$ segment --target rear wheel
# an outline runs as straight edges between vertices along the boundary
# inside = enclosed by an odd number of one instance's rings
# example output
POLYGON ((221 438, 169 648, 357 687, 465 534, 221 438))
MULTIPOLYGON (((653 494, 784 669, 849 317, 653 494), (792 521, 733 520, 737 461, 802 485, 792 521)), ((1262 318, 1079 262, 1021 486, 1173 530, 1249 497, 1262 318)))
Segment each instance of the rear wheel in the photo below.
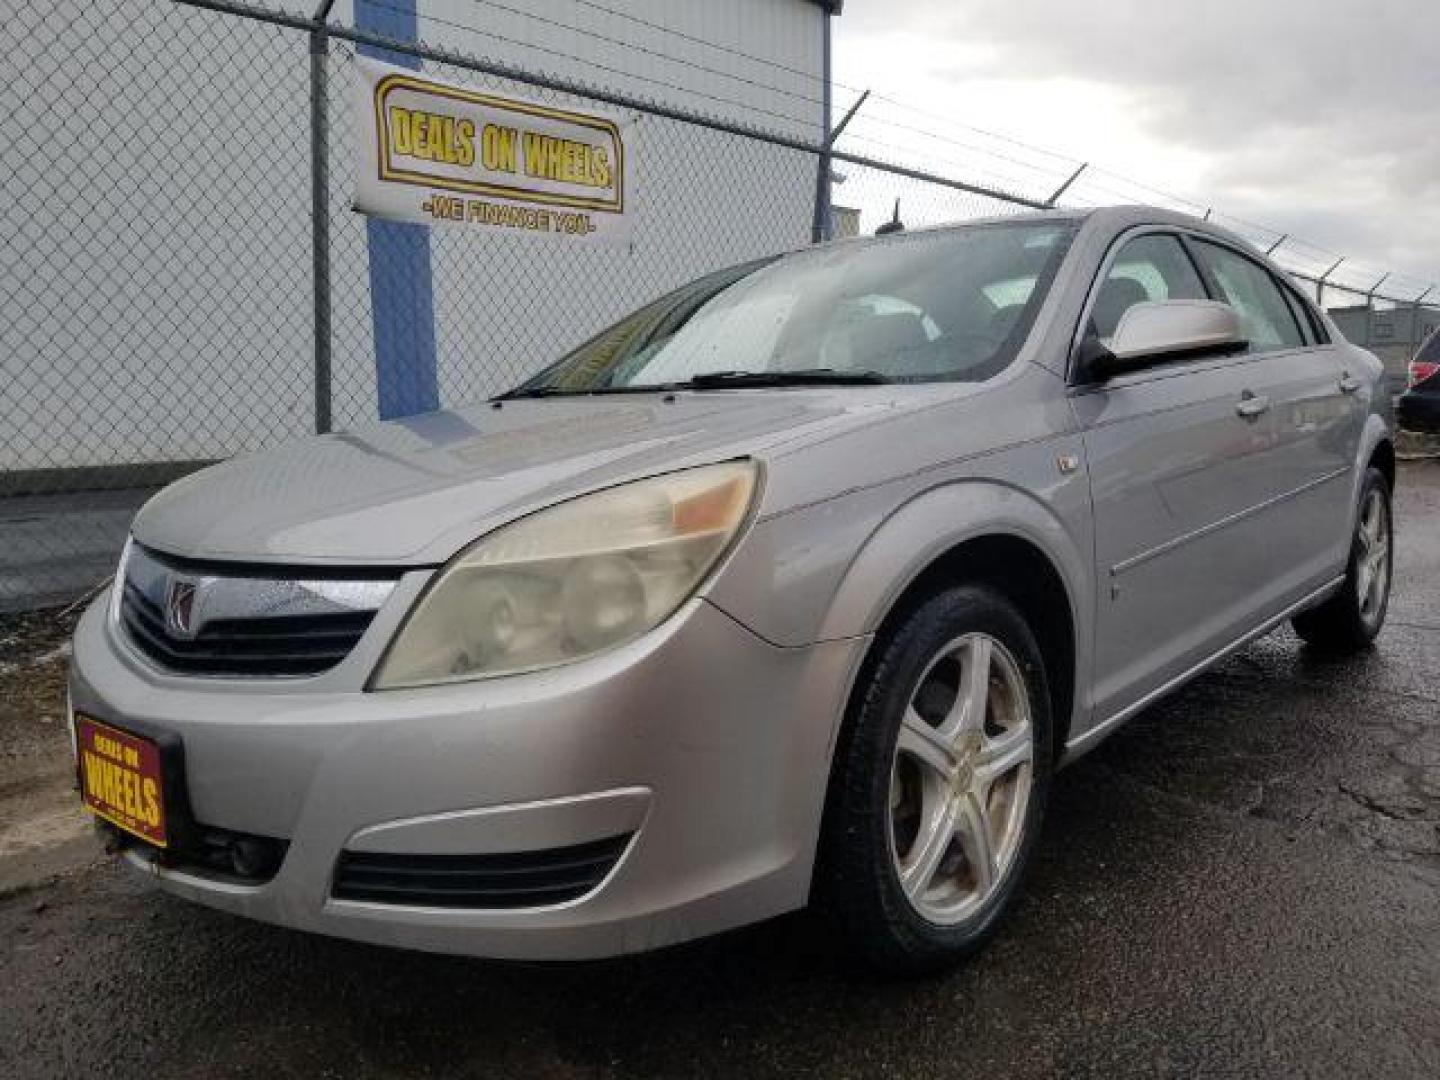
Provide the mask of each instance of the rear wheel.
POLYGON ((1043 662, 1033 634, 1013 604, 987 588, 965 585, 938 595, 916 610, 883 641, 837 752, 817 880, 817 900, 839 927, 851 952, 872 967, 901 975, 933 970, 957 961, 992 936, 1019 883, 1043 816, 1051 770, 1050 715, 1043 662))
POLYGON ((1293 623, 1296 633, 1310 645, 1329 651, 1352 652, 1369 647, 1382 628, 1388 607, 1393 560, 1393 523, 1390 487, 1383 473, 1373 467, 1368 469, 1362 488, 1347 572, 1341 588, 1326 602, 1295 617, 1293 623))

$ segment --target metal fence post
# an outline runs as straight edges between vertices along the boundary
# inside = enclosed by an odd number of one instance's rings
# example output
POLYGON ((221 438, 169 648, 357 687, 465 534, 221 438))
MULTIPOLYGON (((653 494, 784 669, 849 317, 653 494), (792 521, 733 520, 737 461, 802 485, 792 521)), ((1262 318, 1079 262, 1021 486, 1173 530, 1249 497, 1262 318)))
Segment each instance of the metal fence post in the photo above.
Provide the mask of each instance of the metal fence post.
POLYGON ((1423 323, 1424 301, 1435 289, 1436 285, 1431 285, 1418 295, 1411 302, 1412 306, 1408 347, 1408 359, 1414 358, 1424 340, 1423 323))
POLYGON ((1316 304, 1324 308, 1324 290, 1330 277, 1346 260, 1346 256, 1340 256, 1316 281, 1316 304))
POLYGON ((1364 344, 1366 348, 1374 349, 1374 327, 1375 299, 1377 291, 1391 275, 1387 272, 1371 288, 1366 295, 1366 315, 1365 332, 1366 340, 1364 344))
POLYGON ((1085 162, 1080 164, 1068 177, 1050 196, 1046 201, 1047 208, 1054 207, 1058 201, 1070 188, 1088 167, 1089 163, 1085 162))
MULTIPOLYGON (((816 185, 813 208, 812 229, 812 243, 818 243, 831 238, 832 193, 831 188, 831 162, 827 154, 822 152, 817 159, 816 185)), ((832 18, 827 7, 823 13, 822 46, 822 140, 827 148, 831 143, 832 103, 832 18)))
POLYGON ((314 426, 317 433, 329 433, 332 428, 332 351, 328 152, 328 34, 326 25, 334 0, 322 0, 314 15, 310 36, 310 111, 313 313, 314 426))
POLYGON ((829 132, 817 156, 817 182, 812 229, 812 243, 819 243, 833 238, 832 171, 832 149, 840 136, 871 94, 868 87, 852 105, 840 121, 829 132))

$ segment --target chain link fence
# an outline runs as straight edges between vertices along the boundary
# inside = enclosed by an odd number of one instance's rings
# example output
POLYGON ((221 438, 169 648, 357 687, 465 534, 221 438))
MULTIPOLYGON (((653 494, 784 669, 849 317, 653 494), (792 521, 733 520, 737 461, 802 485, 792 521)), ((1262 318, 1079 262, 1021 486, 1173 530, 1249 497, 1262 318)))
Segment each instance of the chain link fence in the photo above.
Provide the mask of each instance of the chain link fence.
MULTIPOLYGON (((1015 212, 1051 202, 1052 178, 968 182, 876 156, 841 138, 830 155, 820 141, 825 113, 801 82, 766 106, 739 109, 733 96, 650 79, 644 88, 599 64, 584 69, 591 83, 426 40, 454 38, 439 16, 405 42, 287 5, 204 0, 19 0, 0 26, 0 167, 7 175, 0 324, 0 611, 74 601, 108 576, 135 509, 160 485, 205 463, 332 428, 341 429, 376 419, 378 399, 398 388, 378 385, 373 297, 383 293, 398 315, 387 348, 423 347, 433 359, 435 403, 451 406, 504 390, 635 306, 708 270, 810 243, 821 158, 838 177, 836 221, 840 231, 873 231, 899 202, 907 226, 1015 212), (437 78, 562 106, 622 108, 639 116, 635 231, 629 246, 555 245, 458 227, 412 227, 407 243, 423 244, 426 275, 396 274, 369 233, 373 223, 350 210, 358 152, 356 56, 363 52, 397 58, 437 78)), ((1406 325, 1404 302, 1370 289, 1358 293, 1366 339, 1420 334, 1436 309, 1415 307, 1406 325)), ((1297 244, 1289 267, 1318 281, 1327 306, 1355 283, 1302 266, 1297 244)), ((1078 206, 1108 199, 1079 179, 1063 202, 1078 206)), ((1239 229, 1263 248, 1275 239, 1239 229)))

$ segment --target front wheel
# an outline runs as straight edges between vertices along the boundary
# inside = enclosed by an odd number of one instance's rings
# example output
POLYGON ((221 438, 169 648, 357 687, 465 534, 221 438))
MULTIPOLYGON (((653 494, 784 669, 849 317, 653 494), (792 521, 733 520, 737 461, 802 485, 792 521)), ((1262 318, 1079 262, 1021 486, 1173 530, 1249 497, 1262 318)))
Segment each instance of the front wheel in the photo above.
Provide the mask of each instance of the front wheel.
POLYGON ((816 882, 817 903, 838 926, 851 952, 870 966, 894 974, 916 974, 948 966, 992 937, 1017 887, 1039 831, 1051 774, 1050 710, 1043 659, 1025 619, 1005 597, 978 585, 950 589, 920 606, 882 640, 837 749, 816 882))
POLYGON ((1340 589, 1326 602, 1295 617, 1292 622, 1296 633, 1309 645, 1332 652, 1355 652, 1370 646, 1382 628, 1388 608, 1393 561, 1393 522, 1390 487, 1383 473, 1371 466, 1364 478, 1346 575, 1340 589))

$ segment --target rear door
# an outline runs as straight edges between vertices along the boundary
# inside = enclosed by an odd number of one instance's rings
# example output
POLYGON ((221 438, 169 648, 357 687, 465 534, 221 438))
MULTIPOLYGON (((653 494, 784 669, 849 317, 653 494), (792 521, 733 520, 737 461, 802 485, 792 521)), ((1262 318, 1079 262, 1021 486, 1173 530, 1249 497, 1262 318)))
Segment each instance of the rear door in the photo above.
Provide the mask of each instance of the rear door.
MULTIPOLYGON (((1173 361, 1072 390, 1072 401, 1085 441, 1094 507, 1096 592, 1094 693, 1097 718, 1108 718, 1137 702, 1232 641, 1255 621, 1284 555, 1273 548, 1262 510, 1283 487, 1282 471, 1270 457, 1276 442, 1272 411, 1254 407, 1270 380, 1263 352, 1173 361)), ((1144 300, 1208 298, 1209 293, 1193 257, 1176 234, 1165 230, 1142 230, 1119 242, 1103 267, 1090 301, 1086 329, 1104 344, 1129 306, 1144 300)))
POLYGON ((1269 406, 1274 444, 1262 457, 1274 498, 1262 517, 1270 548, 1279 556, 1259 598, 1264 609, 1278 611, 1324 583, 1343 569, 1349 546, 1353 475, 1365 413, 1361 380, 1345 369, 1343 353, 1324 338, 1324 325, 1309 312, 1305 303, 1266 267, 1243 252, 1209 239, 1188 239, 1217 299, 1227 302, 1238 312, 1253 355, 1259 358, 1253 389, 1269 406))

